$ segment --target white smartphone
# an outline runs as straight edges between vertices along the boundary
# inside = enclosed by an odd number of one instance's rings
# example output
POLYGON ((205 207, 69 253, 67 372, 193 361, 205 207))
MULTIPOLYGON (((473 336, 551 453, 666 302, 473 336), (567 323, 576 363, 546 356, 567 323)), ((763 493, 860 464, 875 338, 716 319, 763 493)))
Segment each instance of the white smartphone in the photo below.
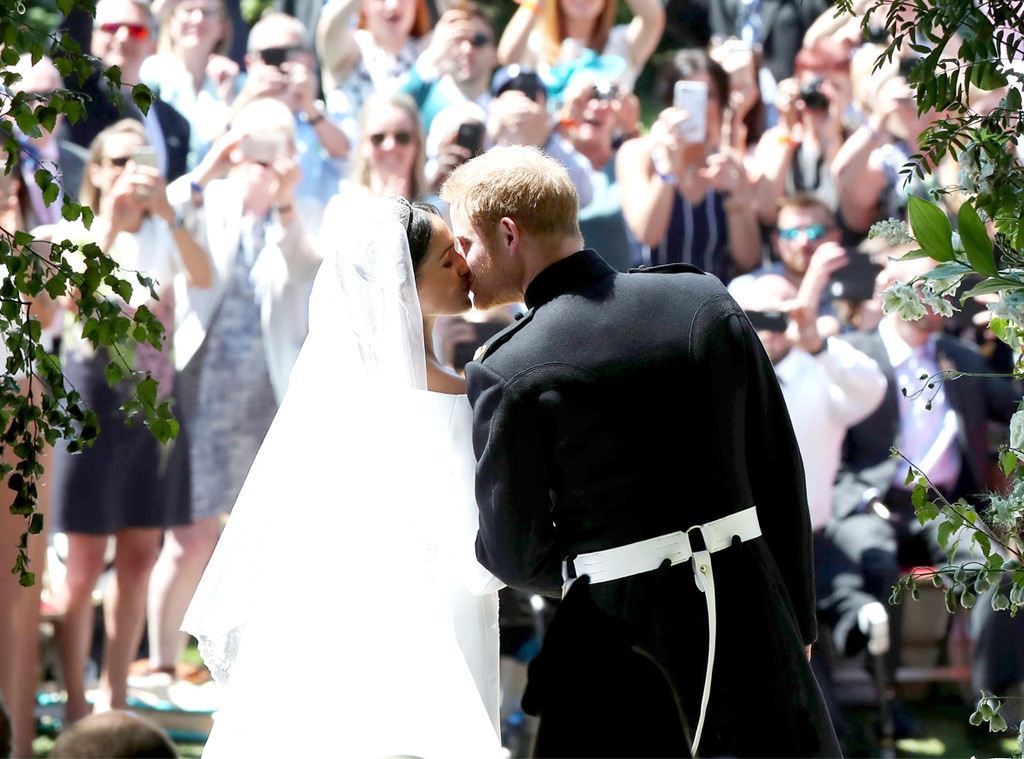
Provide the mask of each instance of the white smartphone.
POLYGON ((706 123, 708 99, 708 83, 698 81, 680 80, 675 83, 673 102, 674 107, 687 113, 688 117, 680 126, 680 136, 685 142, 697 143, 704 142, 706 137, 706 123))
POLYGON ((132 161, 137 166, 145 166, 153 168, 158 168, 158 161, 156 148, 152 146, 147 145, 134 148, 132 152, 132 161))
POLYGON ((287 138, 282 134, 274 133, 245 134, 240 143, 241 154, 246 158, 253 161, 267 164, 272 163, 276 156, 284 152, 287 145, 287 138))

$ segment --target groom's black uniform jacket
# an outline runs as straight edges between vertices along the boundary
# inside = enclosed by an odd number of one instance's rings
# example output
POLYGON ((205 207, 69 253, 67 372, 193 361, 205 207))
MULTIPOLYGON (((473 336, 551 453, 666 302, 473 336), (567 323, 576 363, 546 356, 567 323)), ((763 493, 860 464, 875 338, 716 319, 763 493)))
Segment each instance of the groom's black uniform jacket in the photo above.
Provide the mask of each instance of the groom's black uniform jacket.
MULTIPOLYGON (((489 342, 480 360, 467 365, 468 394, 474 407, 474 443, 478 461, 477 496, 481 511, 477 550, 480 561, 510 586, 557 596, 562 590, 561 563, 566 556, 618 546, 680 530, 756 506, 763 536, 713 554, 718 613, 717 653, 701 756, 837 756, 839 748, 802 648, 816 637, 810 529, 801 459, 774 371, 747 319, 718 280, 691 267, 676 267, 675 273, 615 273, 594 251, 584 250, 547 268, 533 280, 525 294, 529 313, 489 342)), ((593 612, 622 621, 627 640, 654 656, 676 688, 691 729, 697 724, 708 644, 707 607, 688 563, 589 587, 596 609, 580 611, 589 621, 581 627, 564 618, 576 604, 572 593, 563 601, 544 646, 548 649, 557 631, 567 649, 546 659, 559 671, 531 670, 531 687, 544 680, 547 706, 570 699, 599 715, 601 694, 570 680, 588 668, 604 666, 599 650, 575 669, 567 660, 594 645, 593 612)))

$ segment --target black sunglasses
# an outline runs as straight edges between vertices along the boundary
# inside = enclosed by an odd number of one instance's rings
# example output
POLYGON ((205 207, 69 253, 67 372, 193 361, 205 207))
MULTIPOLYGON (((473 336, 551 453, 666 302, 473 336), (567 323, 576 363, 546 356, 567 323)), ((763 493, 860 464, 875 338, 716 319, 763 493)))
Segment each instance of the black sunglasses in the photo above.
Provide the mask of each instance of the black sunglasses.
POLYGON ((390 135, 398 145, 406 146, 410 144, 412 140, 412 136, 411 132, 402 130, 388 133, 382 132, 369 135, 369 139, 373 146, 378 147, 382 145, 387 137, 390 135))
POLYGON ((131 160, 131 156, 116 156, 114 157, 106 157, 104 160, 112 166, 121 168, 125 167, 130 160, 131 160))

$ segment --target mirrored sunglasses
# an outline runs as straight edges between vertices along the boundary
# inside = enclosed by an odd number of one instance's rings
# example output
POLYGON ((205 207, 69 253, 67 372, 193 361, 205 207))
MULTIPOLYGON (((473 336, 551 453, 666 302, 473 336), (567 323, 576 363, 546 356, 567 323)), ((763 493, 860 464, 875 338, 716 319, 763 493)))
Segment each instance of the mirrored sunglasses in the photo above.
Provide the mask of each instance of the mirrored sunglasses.
POLYGON ((818 223, 816 224, 786 228, 779 228, 778 233, 780 239, 788 241, 796 240, 801 232, 805 233, 809 241, 815 241, 821 239, 830 231, 826 225, 818 223))
POLYGON ((410 144, 412 140, 412 135, 410 131, 404 131, 374 133, 369 136, 370 141, 373 146, 378 147, 382 145, 387 137, 391 136, 398 145, 406 146, 410 144))
POLYGON ((150 33, 150 28, 144 24, 121 23, 112 22, 108 23, 99 24, 94 27, 107 34, 113 36, 117 34, 122 27, 127 29, 129 38, 135 41, 144 41, 149 39, 150 33))

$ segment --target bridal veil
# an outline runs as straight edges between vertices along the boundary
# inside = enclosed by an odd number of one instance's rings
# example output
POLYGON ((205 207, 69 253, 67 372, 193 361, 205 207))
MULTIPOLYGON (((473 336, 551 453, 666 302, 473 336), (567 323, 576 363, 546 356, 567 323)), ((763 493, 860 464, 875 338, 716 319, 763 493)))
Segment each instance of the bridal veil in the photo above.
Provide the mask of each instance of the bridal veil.
POLYGON ((182 625, 197 639, 203 657, 224 693, 204 756, 274 755, 484 757, 501 755, 498 738, 452 630, 451 608, 437 559, 439 529, 430 516, 453 509, 453 487, 439 454, 436 415, 424 410, 426 379, 422 322, 405 231, 391 201, 336 199, 326 209, 320 237, 330 247, 310 293, 310 331, 294 367, 286 395, 254 463, 182 625))

